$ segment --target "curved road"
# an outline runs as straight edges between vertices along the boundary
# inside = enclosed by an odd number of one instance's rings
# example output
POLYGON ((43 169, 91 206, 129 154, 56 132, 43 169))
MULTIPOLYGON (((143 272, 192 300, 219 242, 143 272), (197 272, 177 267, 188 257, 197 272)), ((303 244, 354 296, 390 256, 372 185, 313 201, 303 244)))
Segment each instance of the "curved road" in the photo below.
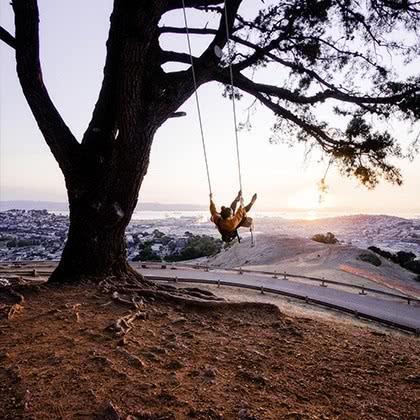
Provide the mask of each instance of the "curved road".
POLYGON ((267 276, 246 273, 242 274, 219 271, 207 272, 195 269, 183 269, 139 268, 135 267, 146 277, 152 280, 173 281, 177 277, 178 281, 193 281, 217 284, 219 280, 222 285, 238 286, 245 285, 260 290, 262 286, 264 291, 305 299, 310 303, 318 304, 352 313, 358 316, 381 322, 413 332, 420 333, 420 306, 419 302, 408 303, 398 299, 393 299, 374 296, 370 293, 366 295, 334 288, 286 280, 282 278, 275 279, 267 276))
MULTIPOLYGON (((274 278, 267 273, 257 272, 246 272, 242 273, 219 269, 206 270, 198 268, 173 265, 163 269, 161 265, 145 264, 133 264, 133 267, 143 274, 146 278, 159 281, 174 281, 176 277, 181 282, 216 284, 241 287, 283 295, 307 301, 307 302, 346 312, 364 318, 380 322, 420 335, 420 300, 413 297, 391 294, 384 296, 382 290, 375 294, 371 288, 368 293, 360 294, 360 289, 348 290, 343 288, 356 287, 335 282, 328 283, 328 287, 320 287, 319 279, 311 278, 318 281, 309 284, 295 279, 274 278)), ((25 268, 5 266, 0 265, 0 278, 4 275, 10 275, 49 276, 56 263, 43 264, 28 263, 19 264, 25 268)), ((325 285, 329 282, 325 279, 325 285)))

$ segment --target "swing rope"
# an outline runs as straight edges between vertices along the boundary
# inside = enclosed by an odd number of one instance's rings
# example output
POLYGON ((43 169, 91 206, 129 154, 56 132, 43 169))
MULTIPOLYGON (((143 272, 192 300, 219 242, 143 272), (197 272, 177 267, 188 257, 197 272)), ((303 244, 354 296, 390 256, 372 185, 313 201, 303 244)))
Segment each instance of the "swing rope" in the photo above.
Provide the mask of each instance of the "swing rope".
POLYGON ((189 32, 186 12, 185 5, 185 0, 182 0, 183 12, 184 20, 186 31, 188 47, 190 58, 191 67, 193 82, 195 93, 195 99, 199 122, 202 144, 207 176, 209 190, 210 196, 212 193, 211 182, 208 161, 205 140, 202 119, 199 98, 197 88, 198 90, 195 70, 193 60, 191 45, 189 32))
MULTIPOLYGON (((211 182, 204 134, 201 112, 199 98, 197 90, 197 82, 193 59, 191 46, 190 35, 189 31, 185 5, 185 0, 182 0, 184 22, 186 31, 188 48, 190 59, 193 82, 195 93, 195 97, 196 105, 199 121, 200 130, 203 150, 206 168, 209 190, 210 194, 212 194, 211 182)), ((232 98, 232 106, 236 149, 238 172, 240 190, 243 192, 242 181, 239 146, 238 129, 235 97, 234 93, 233 78, 232 62, 229 60, 230 87, 232 98)), ((227 39, 228 54, 230 57, 231 51, 230 37, 227 10, 226 4, 226 0, 224 0, 225 22, 226 37, 227 39)))
MULTIPOLYGON (((182 0, 183 15, 187 38, 188 49, 189 53, 194 88, 195 90, 195 97, 200 129, 202 143, 205 162, 210 196, 212 193, 211 184, 208 161, 206 149, 204 133, 201 114, 199 98, 197 90, 197 82, 192 53, 187 17, 186 13, 185 0, 182 0)), ((240 189, 243 194, 241 167, 240 160, 239 146, 238 129, 236 110, 235 95, 233 83, 233 78, 232 61, 229 59, 229 64, 230 86, 232 98, 232 104, 235 138, 237 159, 239 182, 240 189)), ((226 0, 224 0, 225 24, 226 35, 229 58, 231 54, 231 49, 229 27, 226 0)), ((250 227, 251 239, 251 246, 255 246, 253 231, 253 226, 250 227)))
MULTIPOLYGON (((229 61, 230 89, 231 93, 232 105, 233 116, 234 128, 236 147, 237 160, 239 181, 240 190, 243 198, 242 176, 241 171, 240 157, 239 146, 238 127, 237 120, 236 108, 235 95, 233 81, 233 75, 231 55, 231 48, 230 37, 227 8, 226 4, 226 0, 224 0, 225 26, 229 61)), ((255 241, 253 231, 253 225, 250 226, 251 242, 251 247, 255 246, 255 241)))
POLYGON ((232 62, 230 58, 231 54, 231 49, 230 38, 226 0, 224 0, 225 27, 226 33, 229 61, 230 86, 231 91, 232 105, 235 138, 236 144, 236 149, 238 170, 239 182, 240 189, 243 194, 242 180, 240 159, 239 146, 238 130, 236 110, 235 95, 233 83, 233 77, 232 62))

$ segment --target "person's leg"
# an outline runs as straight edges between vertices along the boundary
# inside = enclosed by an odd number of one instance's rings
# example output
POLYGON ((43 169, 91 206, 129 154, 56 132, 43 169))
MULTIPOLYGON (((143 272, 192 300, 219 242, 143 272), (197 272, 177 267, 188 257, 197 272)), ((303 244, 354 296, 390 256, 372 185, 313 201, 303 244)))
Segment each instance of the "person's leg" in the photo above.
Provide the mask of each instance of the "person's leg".
POLYGON ((252 198, 250 203, 246 206, 245 207, 245 211, 248 212, 249 212, 255 202, 257 198, 257 194, 254 194, 252 198))
POLYGON ((252 200, 248 205, 244 207, 245 211, 248 213, 252 207, 253 203, 252 200))
POLYGON ((253 223, 253 219, 250 217, 246 216, 245 215, 238 226, 238 228, 241 227, 247 227, 247 228, 251 227, 253 223))

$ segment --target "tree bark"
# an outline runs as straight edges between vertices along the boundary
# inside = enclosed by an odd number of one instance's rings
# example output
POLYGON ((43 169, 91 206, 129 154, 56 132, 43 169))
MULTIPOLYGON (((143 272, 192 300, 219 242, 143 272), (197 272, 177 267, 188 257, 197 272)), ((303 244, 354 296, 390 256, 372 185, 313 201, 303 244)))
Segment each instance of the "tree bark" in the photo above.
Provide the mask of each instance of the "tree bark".
POLYGON ((59 265, 49 281, 57 282, 76 281, 84 277, 103 279, 110 276, 123 277, 131 273, 127 261, 126 244, 124 234, 127 223, 123 220, 117 220, 120 208, 110 208, 109 213, 115 212, 115 216, 108 215, 110 221, 109 225, 98 224, 98 219, 104 220, 105 216, 95 218, 95 210, 80 203, 70 203, 70 225, 67 239, 59 265))
POLYGON ((70 214, 70 223, 68 236, 59 265, 49 280, 53 282, 72 282, 87 277, 100 281, 108 277, 116 277, 120 279, 130 277, 142 278, 128 265, 125 236, 125 230, 131 219, 132 214, 137 204, 138 194, 149 164, 150 151, 155 129, 144 129, 142 133, 137 136, 135 156, 126 155, 120 147, 120 138, 116 138, 110 148, 100 153, 95 149, 93 153, 87 148, 81 169, 66 176, 70 214))

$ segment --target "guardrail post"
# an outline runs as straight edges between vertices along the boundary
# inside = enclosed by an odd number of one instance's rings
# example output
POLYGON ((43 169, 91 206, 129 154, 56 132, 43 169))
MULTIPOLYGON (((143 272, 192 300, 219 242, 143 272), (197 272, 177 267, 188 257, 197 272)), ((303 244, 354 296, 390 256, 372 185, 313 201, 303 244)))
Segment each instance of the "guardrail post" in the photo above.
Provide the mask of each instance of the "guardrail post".
POLYGON ((31 274, 33 277, 37 277, 38 275, 37 270, 35 269, 33 269, 31 274))
POLYGON ((327 285, 325 283, 325 279, 323 276, 320 286, 323 287, 327 287, 327 285))
POLYGON ((178 278, 179 277, 175 276, 174 281, 176 283, 178 283, 178 278))
POLYGON ((243 274, 242 267, 240 267, 239 270, 238 274, 241 275, 243 274))
POLYGON ((272 278, 277 279, 278 279, 277 272, 278 271, 274 271, 274 274, 272 278))
POLYGON ((217 287, 220 288, 220 279, 218 279, 217 282, 217 287))
POLYGON ((354 316, 357 318, 359 318, 359 312, 358 311, 354 311, 354 316))
POLYGON ((308 303, 309 303, 309 299, 308 296, 305 296, 305 302, 308 303))
POLYGON ((362 285, 362 289, 359 293, 359 295, 367 295, 366 291, 365 293, 364 285, 362 285))
POLYGON ((285 270, 284 275, 283 279, 285 280, 289 280, 287 278, 287 274, 285 270))
POLYGON ((407 304, 410 305, 411 303, 411 299, 409 298, 407 298, 407 304))
POLYGON ((260 293, 263 294, 264 294, 264 288, 262 285, 261 288, 260 293))

